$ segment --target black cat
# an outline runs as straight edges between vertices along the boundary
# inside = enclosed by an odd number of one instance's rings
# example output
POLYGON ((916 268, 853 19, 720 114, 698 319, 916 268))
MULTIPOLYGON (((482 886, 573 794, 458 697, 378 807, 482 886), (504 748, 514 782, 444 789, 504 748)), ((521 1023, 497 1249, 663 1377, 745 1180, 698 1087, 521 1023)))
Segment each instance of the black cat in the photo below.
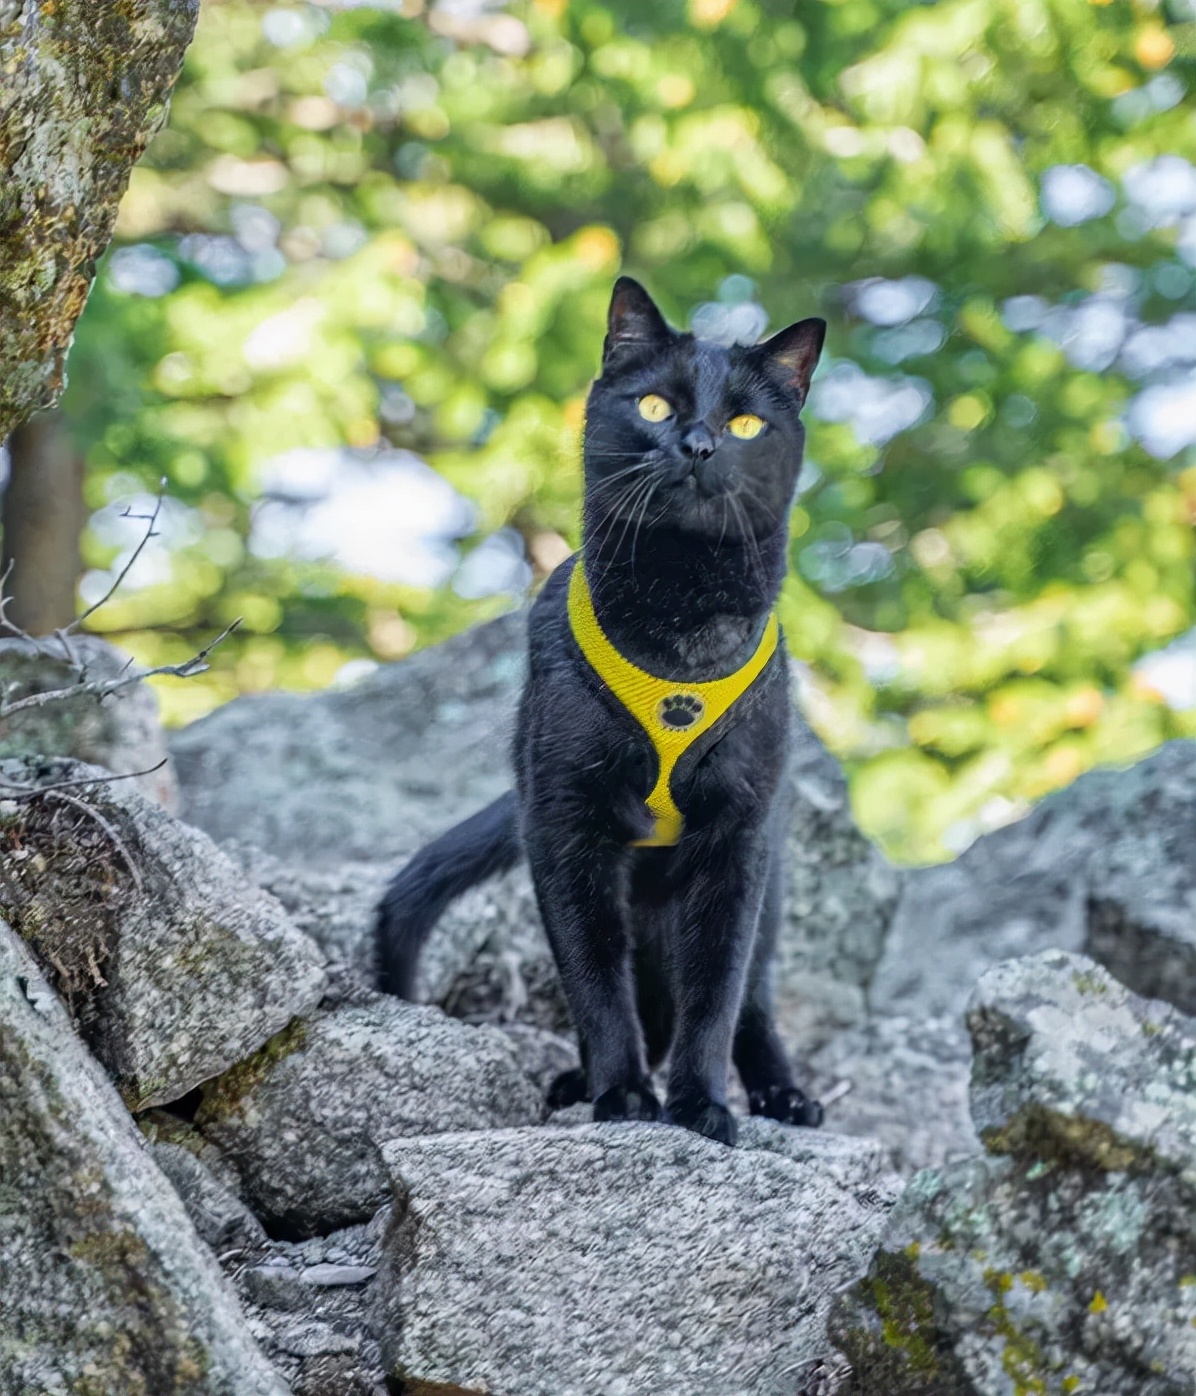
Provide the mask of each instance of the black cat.
POLYGON ((601 371, 587 398, 583 551, 551 575, 529 612, 530 664, 515 741, 516 788, 420 851, 393 880, 379 909, 378 938, 384 988, 410 998, 419 948, 449 901, 482 879, 528 857, 543 920, 579 1035, 583 1070, 558 1077, 548 1097, 554 1106, 590 1098, 596 1119, 670 1120, 730 1145, 737 1133, 725 1100, 732 1058, 755 1113, 794 1124, 817 1125, 823 1112, 797 1088, 773 1024, 768 973, 781 916, 784 776, 791 709, 785 656, 772 612, 786 569, 788 520, 805 439, 799 416, 823 344, 825 322, 807 318, 754 347, 723 347, 671 329, 641 285, 621 277, 614 287, 601 371), (655 1096, 648 1071, 671 1055, 666 1106, 655 1096))

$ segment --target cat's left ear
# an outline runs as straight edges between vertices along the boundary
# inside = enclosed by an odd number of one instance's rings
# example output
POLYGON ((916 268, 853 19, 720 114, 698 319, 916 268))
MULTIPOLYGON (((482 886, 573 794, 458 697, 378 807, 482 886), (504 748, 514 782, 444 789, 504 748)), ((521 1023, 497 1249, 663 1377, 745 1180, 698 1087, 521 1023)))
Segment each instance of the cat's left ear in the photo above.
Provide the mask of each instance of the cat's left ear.
POLYGON ((826 321, 815 317, 803 320, 787 327, 757 346, 754 351, 778 377, 783 378, 787 385, 797 392, 803 405, 807 399, 811 378, 820 356, 826 332, 826 321))
POLYGON ((608 314, 608 330, 604 344, 604 361, 621 348, 665 344, 673 338, 673 334, 648 292, 637 281, 622 275, 615 283, 608 314))

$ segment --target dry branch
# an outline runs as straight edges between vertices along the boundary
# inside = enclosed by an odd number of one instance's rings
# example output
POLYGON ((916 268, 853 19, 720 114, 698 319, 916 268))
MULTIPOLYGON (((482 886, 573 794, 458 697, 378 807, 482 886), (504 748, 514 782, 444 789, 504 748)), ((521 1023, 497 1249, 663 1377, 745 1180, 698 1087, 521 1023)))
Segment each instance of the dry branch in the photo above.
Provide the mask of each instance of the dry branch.
MULTIPOLYGON (((131 659, 115 677, 89 680, 86 663, 72 643, 72 637, 82 633, 82 626, 118 591, 152 537, 156 536, 167 483, 162 480, 151 512, 137 515, 126 507, 124 517, 144 522, 145 528, 140 540, 103 595, 70 623, 44 638, 36 638, 8 619, 5 586, 12 567, 11 562, 0 577, 0 631, 56 664, 65 663, 77 681, 62 687, 13 699, 5 696, 18 686, 12 683, 0 691, 0 722, 58 702, 93 697, 98 704, 156 674, 187 678, 206 671, 211 653, 241 623, 239 618, 184 663, 136 670, 131 659)), ((165 759, 151 768, 134 772, 46 782, 35 786, 0 780, 0 801, 34 810, 52 803, 68 807, 94 826, 126 869, 137 894, 143 883, 135 859, 113 824, 89 798, 95 789, 115 781, 153 774, 165 764, 165 759)), ((47 959, 56 966, 64 983, 71 977, 48 950, 47 959)), ((97 962, 89 950, 88 962, 94 978, 101 978, 97 962)), ((9 875, 3 878, 11 898, 15 895, 9 875)))
POLYGON ((156 526, 163 504, 166 482, 162 479, 150 514, 136 514, 126 507, 122 517, 143 521, 146 527, 137 545, 104 594, 70 623, 42 640, 32 636, 8 619, 7 608, 11 600, 4 591, 13 566, 11 561, 0 578, 0 631, 32 647, 36 652, 56 661, 64 660, 76 675, 77 681, 62 688, 29 695, 10 701, 0 692, 0 720, 8 719, 25 710, 43 707, 55 702, 91 696, 99 702, 145 679, 162 675, 186 678, 208 671, 211 652, 241 624, 241 617, 235 620, 202 649, 183 663, 124 673, 113 679, 88 681, 85 663, 77 655, 71 643, 71 636, 80 633, 85 622, 109 601, 125 580, 152 537, 158 536, 156 526), (54 652, 55 643, 62 654, 54 652))

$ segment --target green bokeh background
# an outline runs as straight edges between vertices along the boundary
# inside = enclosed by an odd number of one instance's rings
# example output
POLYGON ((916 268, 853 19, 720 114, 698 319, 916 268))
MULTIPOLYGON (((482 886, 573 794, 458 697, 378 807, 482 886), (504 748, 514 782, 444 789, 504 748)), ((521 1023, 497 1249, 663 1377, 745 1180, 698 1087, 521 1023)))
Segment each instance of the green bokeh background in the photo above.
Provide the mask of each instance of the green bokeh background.
POLYGON ((64 415, 87 461, 88 504, 109 520, 86 536, 86 564, 98 574, 127 546, 110 508, 165 477, 179 520, 163 537, 156 581, 123 589, 93 622, 149 664, 179 661, 238 614, 245 620, 201 679, 159 685, 168 720, 186 722, 242 691, 325 686, 354 658, 390 659, 442 639, 513 604, 378 581, 324 561, 256 556, 246 545, 267 462, 289 449, 394 446, 414 451, 478 506, 473 545, 505 525, 521 533, 539 573, 577 539, 581 405, 597 363, 610 284, 621 269, 644 280, 677 325, 703 305, 749 300, 766 307, 772 328, 816 312, 830 321, 824 375, 849 367, 917 389, 931 403, 919 420, 880 445, 811 405, 808 480, 793 518, 793 562, 781 609, 790 647, 805 666, 802 701, 816 728, 848 767, 858 819, 900 861, 940 860, 1095 764, 1131 761, 1170 736, 1196 733, 1196 711, 1171 708, 1134 662, 1193 628, 1196 447, 1160 460, 1132 439, 1122 417, 1140 386, 1115 363, 1085 370, 1044 333, 1008 327, 1005 301, 1030 294, 1072 309, 1112 286, 1130 287, 1135 316, 1149 325, 1196 309, 1192 268, 1178 251, 1175 219, 1153 227, 1126 202, 1124 176, 1165 154, 1196 161, 1196 9, 1085 0, 807 0, 668 0, 425 7, 423 0, 358 8, 206 0, 169 120, 136 172, 72 355, 64 415), (921 344, 860 315, 856 282, 916 276, 935 285, 921 344), (1043 217, 1042 176, 1055 166, 1086 165, 1116 196, 1107 212, 1068 228, 1043 217), (173 288, 154 296, 123 289, 111 269, 129 248, 150 248, 173 288), (862 542, 883 565, 846 582, 834 569, 862 542), (240 229, 234 273, 220 272, 202 249, 229 249, 240 229))

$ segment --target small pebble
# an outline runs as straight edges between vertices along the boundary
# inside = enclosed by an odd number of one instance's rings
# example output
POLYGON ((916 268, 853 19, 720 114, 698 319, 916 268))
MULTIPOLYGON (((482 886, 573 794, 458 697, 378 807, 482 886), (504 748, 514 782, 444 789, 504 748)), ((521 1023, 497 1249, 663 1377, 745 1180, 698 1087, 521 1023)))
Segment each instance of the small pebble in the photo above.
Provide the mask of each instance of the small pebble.
POLYGON ((332 1264, 318 1264, 306 1268, 301 1275, 302 1281, 307 1284, 321 1286, 348 1286, 361 1284, 372 1278, 376 1273, 376 1267, 332 1264))

